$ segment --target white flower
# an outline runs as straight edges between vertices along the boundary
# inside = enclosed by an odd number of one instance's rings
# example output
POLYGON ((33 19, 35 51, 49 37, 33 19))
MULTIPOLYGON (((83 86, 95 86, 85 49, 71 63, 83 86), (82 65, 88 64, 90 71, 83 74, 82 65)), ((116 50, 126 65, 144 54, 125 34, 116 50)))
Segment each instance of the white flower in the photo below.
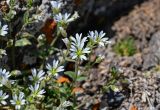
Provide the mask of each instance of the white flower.
POLYGON ((53 9, 54 9, 58 10, 62 7, 63 3, 59 1, 50 1, 51 4, 53 9))
POLYGON ((6 105, 7 103, 5 100, 10 96, 5 93, 4 94, 2 90, 0 90, 0 104, 1 102, 0 106, 1 104, 6 105))
POLYGON ((99 31, 94 30, 96 31, 89 31, 88 37, 90 38, 91 42, 94 42, 92 43, 97 44, 102 47, 103 46, 104 46, 109 43, 111 42, 107 40, 109 39, 105 37, 103 37, 107 34, 102 31, 99 33, 97 32, 99 31))
POLYGON ((45 72, 42 70, 39 71, 39 73, 36 69, 32 69, 31 72, 32 72, 32 76, 29 76, 29 79, 32 81, 34 81, 38 83, 38 82, 42 81, 45 77, 44 76, 45 72))
POLYGON ((53 60, 53 64, 52 65, 48 64, 47 63, 46 67, 48 70, 48 72, 47 72, 49 75, 52 74, 57 76, 59 72, 65 71, 64 70, 64 66, 58 66, 59 62, 58 60, 56 61, 57 60, 53 60))
POLYGON ((1 69, 0 67, 0 86, 4 85, 8 82, 8 78, 11 76, 9 72, 6 71, 6 69, 1 69))
POLYGON ((8 25, 3 25, 3 27, 0 21, 0 36, 5 36, 8 32, 7 33, 8 29, 8 25))
POLYGON ((0 67, 0 77, 2 77, 6 79, 7 79, 11 76, 9 72, 6 71, 6 69, 1 69, 0 67))
POLYGON ((39 85, 40 84, 35 84, 33 87, 32 84, 29 88, 31 91, 31 95, 34 97, 40 97, 40 98, 44 96, 42 95, 46 92, 45 91, 44 89, 40 90, 39 85))
POLYGON ((62 24, 67 24, 73 21, 79 17, 77 12, 75 12, 71 17, 71 14, 66 13, 64 14, 60 13, 55 16, 54 19, 56 22, 60 22, 62 24))
POLYGON ((14 105, 15 105, 15 109, 17 110, 22 108, 20 107, 25 104, 26 100, 24 98, 24 93, 22 92, 21 91, 17 97, 17 95, 16 93, 13 97, 13 100, 10 100, 11 104, 14 105))
POLYGON ((90 53, 90 48, 86 47, 85 49, 84 45, 85 47, 85 42, 87 41, 87 37, 82 38, 82 34, 78 35, 80 34, 76 34, 76 38, 72 37, 71 38, 72 42, 71 43, 71 49, 70 47, 71 55, 72 59, 77 59, 84 60, 82 59, 87 60, 87 57, 84 55, 90 53))

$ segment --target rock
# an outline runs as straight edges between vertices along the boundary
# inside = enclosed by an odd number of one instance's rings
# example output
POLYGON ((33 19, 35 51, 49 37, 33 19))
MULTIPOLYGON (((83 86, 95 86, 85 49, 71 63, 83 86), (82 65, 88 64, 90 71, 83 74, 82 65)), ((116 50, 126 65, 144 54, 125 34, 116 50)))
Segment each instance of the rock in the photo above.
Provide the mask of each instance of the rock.
POLYGON ((160 1, 158 0, 148 0, 148 1, 139 6, 136 6, 133 11, 129 13, 129 15, 122 17, 116 22, 114 24, 112 28, 116 33, 117 38, 123 38, 129 35, 131 35, 137 39, 142 40, 139 43, 143 46, 145 47, 147 45, 147 41, 155 31, 155 30, 160 29, 160 15, 158 9, 159 11, 160 5, 160 1))
POLYGON ((159 64, 160 62, 160 31, 156 32, 155 34, 153 34, 149 43, 149 52, 147 54, 143 55, 143 62, 144 60, 143 65, 143 70, 147 70, 152 68, 159 64))
POLYGON ((106 101, 107 105, 110 105, 108 106, 115 108, 113 107, 117 107, 121 104, 125 97, 121 92, 115 92, 111 90, 105 94, 104 95, 102 98, 102 100, 106 101))
POLYGON ((123 60, 122 58, 122 61, 120 61, 119 65, 123 67, 127 67, 130 66, 130 65, 132 62, 131 58, 127 57, 126 56, 123 60))
POLYGON ((91 83, 90 82, 86 82, 81 86, 85 89, 87 89, 91 88, 91 83))
POLYGON ((142 58, 142 54, 140 53, 138 53, 133 56, 133 61, 131 65, 134 69, 138 69, 138 70, 142 68, 143 59, 142 58))

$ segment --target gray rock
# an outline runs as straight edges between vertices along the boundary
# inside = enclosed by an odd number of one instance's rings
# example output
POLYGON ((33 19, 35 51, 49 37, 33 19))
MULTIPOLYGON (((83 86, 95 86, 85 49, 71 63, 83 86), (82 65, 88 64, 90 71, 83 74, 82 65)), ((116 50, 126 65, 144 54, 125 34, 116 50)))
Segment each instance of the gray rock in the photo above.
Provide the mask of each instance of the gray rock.
POLYGON ((87 89, 91 87, 91 84, 89 82, 85 82, 82 86, 83 88, 87 89))
POLYGON ((147 54, 143 55, 143 70, 147 70, 152 68, 153 67, 154 67, 159 64, 160 58, 160 31, 156 32, 155 34, 153 34, 149 43, 149 52, 147 54))

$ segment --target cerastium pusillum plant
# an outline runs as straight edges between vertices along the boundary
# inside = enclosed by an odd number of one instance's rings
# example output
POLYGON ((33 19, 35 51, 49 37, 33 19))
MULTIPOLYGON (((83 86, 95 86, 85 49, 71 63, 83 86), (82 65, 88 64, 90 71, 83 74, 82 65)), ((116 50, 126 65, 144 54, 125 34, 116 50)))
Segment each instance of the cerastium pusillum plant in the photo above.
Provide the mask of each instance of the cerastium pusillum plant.
MULTIPOLYGON (((11 109, 34 110, 39 109, 68 110, 77 109, 76 99, 76 95, 75 91, 73 91, 76 87, 76 83, 80 81, 85 80, 85 74, 88 68, 90 68, 95 63, 98 63, 105 57, 101 55, 97 56, 97 58, 94 63, 90 63, 90 57, 94 48, 98 47, 103 47, 109 43, 108 38, 105 37, 105 34, 102 30, 101 32, 95 31, 89 31, 88 35, 85 38, 82 34, 78 34, 69 37, 66 30, 69 24, 78 18, 79 16, 77 12, 72 13, 74 14, 66 13, 61 13, 61 9, 65 4, 60 1, 47 1, 50 5, 52 10, 50 16, 54 21, 51 23, 56 24, 56 28, 54 30, 51 42, 47 42, 47 34, 42 34, 38 36, 38 37, 25 30, 31 24, 43 21, 43 16, 37 12, 33 13, 33 8, 34 0, 27 0, 26 5, 23 6, 23 10, 24 14, 22 14, 23 18, 23 22, 21 27, 15 34, 13 28, 15 17, 18 17, 17 12, 18 8, 17 5, 18 1, 14 0, 7 0, 5 4, 9 7, 7 11, 0 11, 2 18, 0 22, 0 44, 1 42, 0 53, 1 64, 0 71, 0 109, 11 109), (21 63, 17 58, 17 52, 28 46, 29 47, 36 46, 36 50, 33 55, 39 59, 40 65, 37 62, 36 69, 32 64, 31 71, 26 69, 21 69, 18 64, 21 63), (66 71, 66 66, 70 63, 74 64, 73 70, 66 71), (65 48, 59 47, 56 43, 60 41, 60 39, 65 46, 65 48), (3 64, 2 60, 8 57, 9 64, 3 64), (54 55, 54 58, 52 62, 48 63, 51 59, 49 58, 54 55), (80 65, 85 61, 89 61, 86 65, 80 65), (64 75, 68 76, 70 78, 61 77, 64 75), (82 66, 85 69, 81 69, 82 66), (19 61, 17 65, 17 60, 19 61)), ((34 60, 24 55, 23 63, 27 64, 29 65, 34 60)))

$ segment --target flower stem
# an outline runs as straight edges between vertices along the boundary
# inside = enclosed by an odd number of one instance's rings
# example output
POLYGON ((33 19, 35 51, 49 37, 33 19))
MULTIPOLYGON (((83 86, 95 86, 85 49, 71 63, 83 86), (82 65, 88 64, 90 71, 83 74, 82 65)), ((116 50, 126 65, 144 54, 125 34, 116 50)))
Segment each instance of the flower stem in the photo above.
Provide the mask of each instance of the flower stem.
MULTIPOLYGON (((78 76, 79 64, 79 59, 77 59, 77 61, 75 63, 75 74, 76 74, 73 84, 72 89, 73 91, 73 88, 76 83, 77 78, 78 76)), ((75 93, 73 97, 74 101, 74 106, 76 106, 76 97, 75 93)))
POLYGON ((75 63, 75 72, 76 76, 74 82, 75 84, 77 79, 79 67, 79 58, 75 63))
POLYGON ((58 31, 56 35, 56 36, 51 43, 50 46, 53 46, 58 39, 60 34, 59 33, 58 31))
POLYGON ((11 35, 12 30, 11 23, 9 23, 9 35, 10 37, 13 41, 11 53, 11 58, 12 64, 12 68, 15 68, 15 44, 16 40, 15 42, 15 37, 14 35, 12 39, 12 33, 11 35))

